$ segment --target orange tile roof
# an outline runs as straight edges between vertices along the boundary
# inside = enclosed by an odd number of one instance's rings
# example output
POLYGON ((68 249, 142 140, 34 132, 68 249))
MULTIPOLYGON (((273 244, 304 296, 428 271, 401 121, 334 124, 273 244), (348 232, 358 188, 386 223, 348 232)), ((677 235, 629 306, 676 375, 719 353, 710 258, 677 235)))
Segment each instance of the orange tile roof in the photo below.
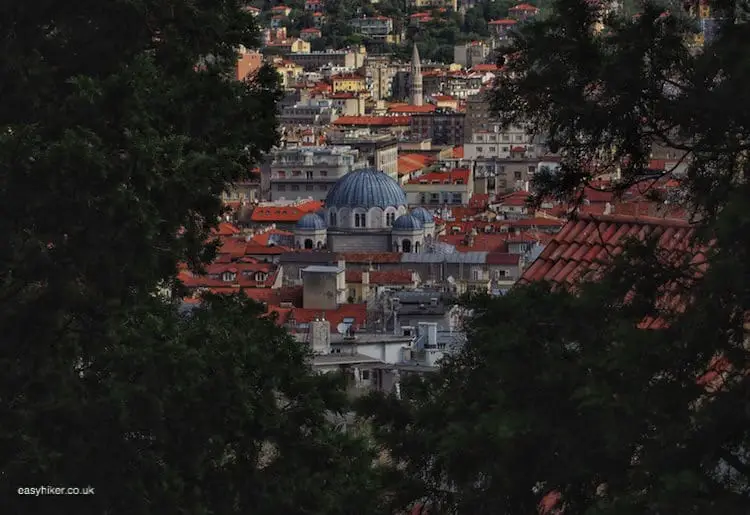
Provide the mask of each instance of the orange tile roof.
POLYGON ((213 288, 226 289, 220 293, 229 293, 229 290, 237 291, 241 288, 271 288, 278 276, 279 268, 267 263, 246 264, 242 263, 230 263, 226 264, 212 264, 206 267, 206 273, 201 275, 194 274, 187 270, 181 271, 178 276, 179 280, 188 288, 213 288), (234 278, 230 280, 224 280, 224 273, 234 274, 234 278))
POLYGON ((539 10, 538 8, 534 6, 527 3, 521 3, 509 9, 509 11, 518 11, 535 12, 539 10))
POLYGON ((469 201, 469 207, 475 208, 479 208, 483 209, 487 207, 489 203, 490 195, 488 194, 482 194, 474 193, 469 201))
POLYGON ((299 307, 287 308, 283 308, 269 305, 268 309, 269 313, 276 313, 279 315, 278 324, 288 323, 294 327, 290 328, 294 331, 297 324, 308 324, 321 315, 329 321, 332 331, 336 330, 337 325, 343 322, 345 318, 354 318, 353 328, 356 330, 365 324, 367 316, 367 304, 343 304, 337 309, 331 310, 304 309, 299 307))
POLYGON ((494 72, 499 70, 499 67, 495 64, 478 64, 473 66, 470 70, 472 72, 494 72))
POLYGON ((284 206, 264 206, 260 205, 254 208, 250 219, 254 222, 270 223, 277 222, 285 222, 289 223, 298 221, 306 214, 318 211, 322 208, 322 202, 312 200, 303 202, 296 205, 284 206))
POLYGON ((407 154, 399 155, 398 160, 398 174, 401 175, 409 174, 423 169, 435 162, 434 158, 425 154, 413 153, 411 154, 407 154))
POLYGON ((397 104, 392 104, 388 109, 388 113, 403 113, 407 114, 418 113, 430 113, 436 111, 437 107, 433 104, 426 104, 419 106, 408 104, 402 103, 397 104))
POLYGON ((245 253, 251 255, 280 255, 293 249, 282 246, 271 246, 259 245, 248 242, 245 248, 245 253))
POLYGON ((229 236, 237 234, 241 232, 239 228, 232 224, 227 222, 222 222, 218 224, 218 227, 212 230, 212 234, 220 236, 229 236))
POLYGON ((254 235, 250 240, 253 244, 265 246, 268 246, 269 239, 271 235, 293 236, 292 232, 285 231, 277 229, 271 229, 262 233, 254 235))
POLYGON ((460 180, 463 184, 467 184, 469 179, 470 173, 470 169, 454 169, 447 172, 432 172, 424 174, 409 180, 407 184, 458 184, 460 180))
POLYGON ((560 232, 556 234, 541 254, 525 272, 519 283, 546 280, 554 283, 570 285, 598 270, 602 261, 620 254, 625 240, 630 237, 643 237, 648 234, 660 235, 659 246, 662 250, 689 252, 689 246, 694 230, 687 222, 654 218, 642 218, 619 215, 604 215, 598 216, 580 215, 578 219, 569 221, 560 232))
MULTIPOLYGON (((413 275, 411 271, 408 270, 404 271, 369 271, 369 284, 382 286, 385 285, 407 285, 413 283, 413 275)), ((363 271, 357 270, 346 270, 346 283, 362 283, 363 271)))
POLYGON ((464 157, 464 147, 462 146, 457 146, 453 148, 453 158, 458 159, 463 159, 464 157))
POLYGON ((345 126, 408 126, 410 121, 410 116, 341 116, 334 121, 332 125, 345 126))

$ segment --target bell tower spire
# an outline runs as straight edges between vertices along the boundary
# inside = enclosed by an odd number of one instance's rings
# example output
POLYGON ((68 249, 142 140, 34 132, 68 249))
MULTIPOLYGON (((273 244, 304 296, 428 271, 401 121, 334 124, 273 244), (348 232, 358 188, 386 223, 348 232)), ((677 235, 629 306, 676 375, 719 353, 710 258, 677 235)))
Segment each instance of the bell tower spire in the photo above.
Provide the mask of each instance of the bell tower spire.
POLYGON ((411 101, 414 106, 423 106, 423 88, 420 58, 416 42, 413 47, 413 51, 411 65, 411 101))

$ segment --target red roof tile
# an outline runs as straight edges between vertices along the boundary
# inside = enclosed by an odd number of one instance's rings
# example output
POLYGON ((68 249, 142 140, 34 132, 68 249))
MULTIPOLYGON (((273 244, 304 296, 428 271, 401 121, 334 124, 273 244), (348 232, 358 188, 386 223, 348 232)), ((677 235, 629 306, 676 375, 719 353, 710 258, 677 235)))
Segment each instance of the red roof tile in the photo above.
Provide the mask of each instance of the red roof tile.
POLYGON ((295 326, 299 324, 308 324, 321 315, 330 322, 332 330, 335 330, 336 326, 344 321, 345 318, 354 318, 353 328, 356 330, 365 324, 367 316, 367 304, 344 304, 335 310, 328 310, 306 309, 296 307, 284 309, 277 306, 269 306, 269 312, 275 312, 279 313, 279 323, 287 323, 294 326, 290 329, 295 330, 295 326))
POLYGON ((260 205, 254 208, 250 219, 254 222, 260 222, 265 223, 282 222, 290 223, 298 221, 306 214, 318 211, 322 208, 322 202, 310 200, 311 201, 302 202, 296 205, 280 206, 266 206, 260 205))
POLYGON ((276 235, 291 236, 294 234, 291 232, 275 229, 271 229, 262 233, 254 235, 250 240, 250 242, 257 245, 268 246, 269 239, 271 235, 276 235))
MULTIPOLYGON (((677 256, 689 254, 700 255, 690 244, 695 230, 686 221, 651 218, 641 218, 618 215, 595 216, 581 215, 578 219, 569 221, 560 232, 555 235, 539 256, 524 272, 518 284, 544 280, 560 285, 571 286, 581 279, 596 279, 601 271, 604 264, 622 252, 624 242, 631 237, 642 239, 649 235, 656 235, 660 237, 658 243, 659 249, 665 251, 665 259, 671 259, 677 256)), ((640 326, 654 328, 663 325, 663 321, 656 319, 644 320, 640 326)), ((667 297, 660 302, 672 304, 676 301, 674 297, 667 297)))
POLYGON ((401 103, 398 104, 392 104, 388 109, 388 113, 408 114, 417 113, 429 113, 433 112, 438 108, 432 104, 426 104, 419 106, 409 104, 401 103))
POLYGON ((401 175, 409 174, 423 169, 435 162, 435 158, 426 154, 413 153, 409 154, 403 154, 398 156, 398 174, 401 175))
POLYGON ((457 146, 453 148, 453 152, 452 157, 455 159, 463 159, 464 157, 464 147, 462 146, 457 146))
POLYGON ((467 184, 469 179, 470 173, 470 169, 460 169, 456 168, 446 172, 432 172, 423 174, 409 180, 407 184, 467 184))

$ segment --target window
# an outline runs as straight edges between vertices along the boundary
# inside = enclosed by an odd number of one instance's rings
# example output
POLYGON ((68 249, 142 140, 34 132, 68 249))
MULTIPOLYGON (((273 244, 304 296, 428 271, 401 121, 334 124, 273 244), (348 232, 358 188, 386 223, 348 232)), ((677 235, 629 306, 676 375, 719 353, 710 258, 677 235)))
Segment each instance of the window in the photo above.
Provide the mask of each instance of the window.
POLYGON ((481 276, 481 271, 479 270, 473 270, 472 273, 472 277, 474 281, 479 281, 481 276))
POLYGON ((516 143, 517 142, 522 142, 523 140, 523 136, 518 134, 516 134, 514 139, 516 143))
POLYGON ((313 191, 314 189, 314 185, 308 184, 310 185, 306 185, 306 191, 313 191))
POLYGON ((522 176, 521 172, 520 171, 516 171, 515 173, 514 171, 514 179, 517 180, 521 180, 522 176))
POLYGON ((307 249, 312 249, 313 247, 313 240, 311 239, 305 239, 304 244, 304 248, 307 249))
POLYGON ((505 270, 495 270, 493 273, 494 279, 498 279, 507 277, 507 271, 505 270))
POLYGON ((282 192, 286 191, 286 185, 285 185, 281 184, 283 185, 278 185, 277 188, 278 191, 282 192))
POLYGON ((510 147, 504 146, 502 148, 502 152, 508 152, 509 148, 510 147))
POLYGON ((301 176, 301 171, 297 170, 292 172, 292 175, 297 177, 301 176))
POLYGON ((483 147, 477 147, 477 151, 478 153, 482 153, 483 151, 483 147))
POLYGON ((496 147, 492 146, 494 147, 489 147, 489 152, 493 152, 492 153, 496 152, 496 147))
POLYGON ((386 226, 390 227, 393 223, 395 220, 395 213, 391 213, 386 213, 386 226))
POLYGON ((292 185, 291 188, 292 191, 299 191, 299 185, 292 185))
POLYGON ((327 177, 328 175, 328 171, 324 170, 322 170, 319 172, 321 177, 327 177))
POLYGON ((534 174, 536 170, 536 167, 534 166, 528 166, 528 173, 530 174, 534 174))
POLYGON ((349 293, 349 298, 350 298, 352 303, 355 302, 356 302, 356 289, 352 288, 350 288, 349 293))
POLYGON ((313 172, 311 171, 307 171, 306 173, 306 177, 308 180, 312 180, 313 178, 313 172))
POLYGON ((361 380, 365 381, 369 381, 370 379, 370 371, 368 370, 362 370, 361 373, 361 380))
POLYGON ((331 226, 336 226, 337 224, 337 216, 336 212, 332 211, 329 216, 331 226))
POLYGON ((358 213, 354 215, 355 217, 355 227, 361 228, 365 227, 365 214, 362 214, 358 213))
POLYGON ((510 140, 510 138, 508 134, 503 134, 502 137, 502 141, 505 142, 509 142, 510 140))

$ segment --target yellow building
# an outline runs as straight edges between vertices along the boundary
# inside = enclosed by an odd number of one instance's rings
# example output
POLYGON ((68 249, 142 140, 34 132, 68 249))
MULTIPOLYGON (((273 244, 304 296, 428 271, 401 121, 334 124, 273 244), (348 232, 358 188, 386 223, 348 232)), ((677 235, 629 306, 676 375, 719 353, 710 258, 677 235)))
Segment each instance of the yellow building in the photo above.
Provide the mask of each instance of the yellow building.
POLYGON ((299 77, 302 76, 304 69, 300 66, 291 61, 284 59, 279 59, 273 62, 273 66, 281 78, 281 84, 283 88, 290 88, 296 84, 299 77))
POLYGON ((367 89, 366 81, 365 77, 355 74, 340 74, 332 77, 332 85, 333 93, 346 93, 366 91, 367 89))

